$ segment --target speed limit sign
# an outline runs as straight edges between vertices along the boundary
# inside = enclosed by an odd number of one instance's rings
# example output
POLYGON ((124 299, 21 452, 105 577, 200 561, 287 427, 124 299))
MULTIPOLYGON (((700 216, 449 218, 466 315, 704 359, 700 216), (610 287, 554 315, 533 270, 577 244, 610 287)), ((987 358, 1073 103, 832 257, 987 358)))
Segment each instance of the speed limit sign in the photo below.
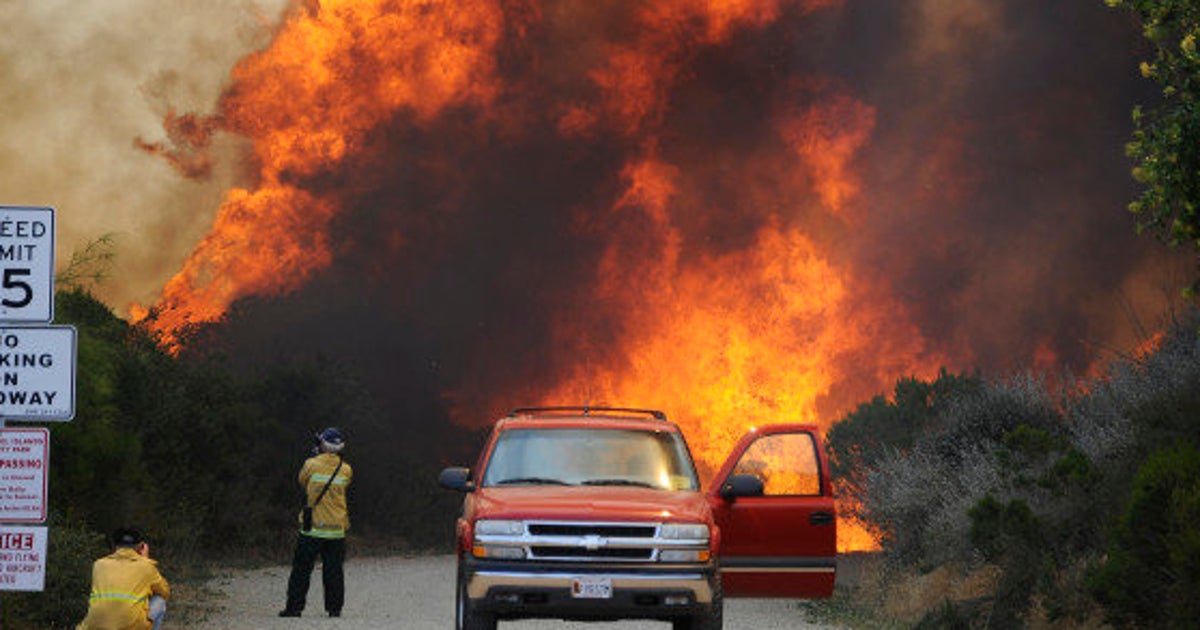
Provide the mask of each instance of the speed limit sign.
POLYGON ((53 290, 55 255, 54 248, 54 209, 47 207, 0 206, 0 321, 9 323, 36 322, 49 323, 53 318, 53 290))

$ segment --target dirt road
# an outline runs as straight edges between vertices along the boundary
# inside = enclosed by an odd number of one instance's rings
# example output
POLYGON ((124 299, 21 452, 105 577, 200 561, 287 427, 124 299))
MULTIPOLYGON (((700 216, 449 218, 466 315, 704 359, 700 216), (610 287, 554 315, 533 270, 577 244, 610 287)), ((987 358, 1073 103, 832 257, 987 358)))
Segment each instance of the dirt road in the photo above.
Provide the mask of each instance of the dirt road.
MULTIPOLYGON (((196 630, 296 630, 319 629, 356 630, 447 630, 453 628, 454 556, 433 556, 410 558, 355 558, 348 561, 346 569, 347 599, 342 619, 325 618, 321 604, 319 567, 315 570, 306 615, 299 619, 280 619, 276 615, 283 605, 289 568, 280 567, 238 572, 216 578, 206 586, 212 592, 211 611, 204 619, 189 618, 186 622, 166 623, 169 628, 190 628, 196 630)), ((826 627, 806 624, 796 602, 776 600, 730 600, 726 602, 725 627, 731 630, 756 630, 764 628, 807 628, 818 630, 826 627)), ((548 620, 501 622, 501 630, 551 630, 561 628, 587 630, 662 630, 670 626, 661 622, 568 623, 548 620)))

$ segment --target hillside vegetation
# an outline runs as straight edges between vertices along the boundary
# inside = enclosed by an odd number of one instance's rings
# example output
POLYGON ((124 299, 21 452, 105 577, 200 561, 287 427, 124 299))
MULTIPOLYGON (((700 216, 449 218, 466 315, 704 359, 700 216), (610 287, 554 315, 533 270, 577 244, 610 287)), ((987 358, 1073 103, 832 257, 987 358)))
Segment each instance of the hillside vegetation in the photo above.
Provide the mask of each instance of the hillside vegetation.
POLYGON ((931 382, 901 380, 890 399, 881 397, 859 407, 830 431, 829 441, 842 492, 858 500, 862 518, 877 528, 884 549, 875 574, 849 598, 870 609, 871 621, 930 627, 1094 627, 1103 622, 1119 627, 1191 627, 1200 616, 1200 376, 1200 319, 1194 316, 1179 324, 1146 355, 1114 361, 1103 376, 1051 385, 1033 374, 993 380, 944 373, 931 382))
MULTIPOLYGON (((944 372, 931 381, 901 379, 891 395, 864 403, 830 430, 829 443, 840 493, 858 499, 862 518, 876 527, 883 545, 882 559, 841 602, 875 625, 946 627, 1094 626, 1181 627, 1200 616, 1200 357, 1199 317, 1190 317, 1144 355, 1114 362, 1103 376, 1051 385, 1029 374, 999 380, 944 372)), ((46 592, 1 595, 6 628, 70 628, 84 613, 91 560, 106 552, 104 532, 131 523, 147 532, 170 577, 184 577, 214 563, 288 560, 299 494, 293 477, 318 428, 331 424, 349 427, 351 460, 357 464, 351 548, 358 552, 447 548, 458 496, 439 492, 433 480, 450 443, 472 453, 482 434, 449 428, 428 431, 443 443, 435 448, 420 435, 403 434, 357 390, 351 369, 325 361, 247 369, 219 353, 174 357, 82 290, 58 295, 57 320, 79 329, 77 416, 72 422, 51 424, 50 547, 46 592)))
MULTIPOLYGON (((132 525, 144 530, 169 580, 193 575, 209 564, 254 561, 286 562, 290 555, 301 494, 295 476, 311 447, 314 434, 326 425, 345 427, 349 442, 347 457, 361 469, 351 493, 372 499, 353 503, 351 549, 361 553, 376 548, 421 549, 448 545, 457 497, 439 492, 432 481, 443 464, 419 435, 400 435, 392 419, 381 416, 358 390, 352 369, 320 359, 294 364, 272 363, 249 368, 219 353, 178 357, 167 353, 139 329, 116 317, 111 310, 84 290, 70 290, 56 295, 56 324, 73 324, 78 330, 76 416, 72 422, 43 424, 51 431, 48 568, 44 593, 0 593, 0 627, 71 628, 85 615, 92 560, 108 552, 106 533, 119 526, 132 525)), ((471 448, 477 443, 474 434, 465 434, 456 440, 471 448)))

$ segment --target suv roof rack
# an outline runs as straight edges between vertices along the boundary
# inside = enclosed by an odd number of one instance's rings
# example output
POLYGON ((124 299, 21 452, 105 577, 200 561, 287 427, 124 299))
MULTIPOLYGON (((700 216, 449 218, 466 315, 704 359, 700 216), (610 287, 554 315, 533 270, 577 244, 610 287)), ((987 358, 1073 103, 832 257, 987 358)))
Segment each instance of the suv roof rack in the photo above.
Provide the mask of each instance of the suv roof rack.
POLYGON ((567 406, 545 406, 541 407, 526 407, 513 409, 509 414, 509 418, 519 415, 535 415, 544 413, 563 412, 579 412, 586 417, 597 413, 601 415, 629 414, 646 415, 658 420, 667 421, 667 417, 664 412, 657 410, 617 407, 567 406))

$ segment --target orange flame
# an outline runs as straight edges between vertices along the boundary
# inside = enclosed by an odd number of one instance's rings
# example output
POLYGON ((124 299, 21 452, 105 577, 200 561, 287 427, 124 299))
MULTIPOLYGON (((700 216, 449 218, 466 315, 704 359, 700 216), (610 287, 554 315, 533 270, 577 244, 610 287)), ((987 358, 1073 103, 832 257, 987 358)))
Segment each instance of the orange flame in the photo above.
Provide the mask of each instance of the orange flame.
MULTIPOLYGON (((612 241, 597 273, 595 296, 616 304, 623 315, 623 340, 615 347, 599 348, 544 401, 639 402, 667 408, 683 428, 706 475, 718 467, 733 444, 750 425, 767 422, 811 422, 826 427, 856 399, 885 389, 898 374, 931 374, 938 361, 928 355, 920 337, 904 316, 904 310, 848 265, 828 255, 829 244, 782 214, 773 214, 748 247, 721 254, 689 253, 679 226, 690 214, 707 212, 682 192, 682 169, 661 159, 654 131, 684 48, 667 44, 680 23, 665 16, 695 18, 708 9, 702 40, 715 41, 727 37, 733 24, 759 26, 775 18, 777 7, 769 3, 729 3, 720 9, 689 2, 647 15, 650 27, 635 46, 614 51, 608 67, 591 75, 607 96, 605 111, 584 115, 574 107, 561 127, 573 132, 609 115, 624 133, 643 137, 644 152, 623 169, 624 193, 610 210, 609 223, 633 222, 644 230, 638 243, 612 241), (835 392, 840 384, 856 378, 858 387, 835 392)), ((849 96, 836 94, 817 105, 782 117, 778 134, 793 156, 769 156, 764 162, 790 163, 773 191, 746 190, 746 197, 805 199, 814 193, 826 214, 851 222, 860 191, 853 160, 871 136, 875 111, 849 96)), ((842 551, 878 549, 877 537, 865 525, 843 517, 838 542, 842 551)), ((563 322, 564 335, 588 335, 572 322, 563 322)), ((746 171, 743 181, 757 182, 756 173, 746 171)))
MULTIPOLYGON (((620 193, 598 216, 579 216, 579 228, 606 243, 590 290, 602 313, 616 313, 616 343, 599 342, 545 395, 545 402, 633 403, 666 409, 682 426, 703 470, 710 474, 749 426, 770 422, 810 422, 826 428, 855 402, 888 388, 898 375, 931 376, 944 359, 930 352, 900 303, 866 271, 837 253, 838 234, 855 226, 862 197, 855 159, 872 138, 875 110, 819 79, 801 87, 804 98, 780 107, 774 138, 743 163, 721 163, 722 171, 743 184, 746 209, 717 207, 692 190, 700 174, 663 151, 672 88, 687 78, 687 66, 705 47, 721 46, 737 34, 768 26, 786 10, 805 12, 836 4, 838 0, 664 0, 636 4, 627 35, 602 45, 596 62, 581 52, 589 89, 544 104, 562 137, 581 142, 614 133, 634 148, 619 175, 620 193), (761 218, 742 244, 710 250, 689 238, 686 226, 697 217, 744 212, 761 218)), ((472 108, 485 117, 511 86, 501 79, 497 51, 507 36, 522 38, 527 21, 553 20, 519 1, 325 0, 289 17, 269 48, 244 60, 234 71, 234 82, 213 120, 177 120, 175 136, 190 149, 208 146, 203 133, 214 126, 252 140, 255 185, 228 192, 210 232, 171 281, 146 321, 171 344, 190 324, 218 321, 237 299, 254 295, 278 295, 295 289, 338 256, 328 228, 344 208, 315 182, 363 145, 369 133, 398 115, 424 126, 450 108, 472 108)), ((870 529, 843 518, 838 545, 844 550, 878 548, 870 529)), ((553 335, 588 340, 592 321, 557 321, 553 335)), ((169 158, 202 169, 207 163, 186 152, 161 151, 169 158)), ((587 3, 545 11, 599 10, 587 3)))
MULTIPOLYGON (((936 362, 917 363, 925 352, 919 337, 904 320, 902 308, 876 295, 874 308, 862 309, 861 280, 822 252, 821 247, 802 230, 778 220, 761 229, 752 247, 682 265, 679 231, 671 226, 674 169, 660 162, 646 161, 626 168, 627 190, 614 212, 643 211, 658 232, 658 259, 652 264, 627 268, 622 245, 613 244, 599 272, 597 297, 628 303, 624 341, 615 348, 596 349, 591 361, 579 367, 544 403, 589 399, 592 403, 637 401, 667 409, 683 428, 701 468, 710 473, 719 466, 734 443, 750 426, 770 422, 809 422, 829 427, 836 411, 844 409, 856 399, 831 400, 836 384, 854 376, 867 379, 854 394, 860 397, 885 388, 894 374, 927 374, 936 362), (879 352, 888 354, 874 358, 877 374, 855 360, 879 352), (888 336, 893 346, 879 346, 880 335, 888 336)), ((846 520, 841 536, 845 550, 875 549, 878 545, 868 531, 846 520)))
POLYGON ((867 142, 874 125, 874 110, 844 95, 836 95, 827 102, 816 107, 785 123, 782 134, 801 160, 812 172, 814 181, 813 186, 825 207, 832 212, 839 213, 859 194, 858 180, 850 166, 851 160, 867 142))
POLYGON ((837 526, 837 547, 839 552, 853 552, 857 551, 868 552, 879 551, 882 547, 880 541, 880 536, 870 525, 853 516, 846 515, 847 510, 840 499, 838 508, 839 514, 837 526))
POLYGON ((392 2, 388 0, 323 0, 318 8, 292 14, 269 48, 242 61, 234 70, 235 87, 221 101, 220 127, 251 138, 258 182, 253 190, 235 189, 226 194, 211 231, 167 285, 149 323, 170 345, 188 325, 219 320, 234 301, 248 295, 285 293, 301 285, 315 271, 328 265, 333 255, 327 236, 329 223, 339 211, 336 200, 308 191, 296 183, 318 176, 363 141, 366 134, 398 111, 409 111, 417 123, 428 121, 449 106, 487 103, 497 94, 494 48, 502 32, 504 16, 496 4, 471 2, 392 2))
POLYGON ((1167 337, 1167 330, 1157 330, 1141 341, 1133 351, 1133 358, 1141 360, 1152 355, 1160 350, 1167 337))

